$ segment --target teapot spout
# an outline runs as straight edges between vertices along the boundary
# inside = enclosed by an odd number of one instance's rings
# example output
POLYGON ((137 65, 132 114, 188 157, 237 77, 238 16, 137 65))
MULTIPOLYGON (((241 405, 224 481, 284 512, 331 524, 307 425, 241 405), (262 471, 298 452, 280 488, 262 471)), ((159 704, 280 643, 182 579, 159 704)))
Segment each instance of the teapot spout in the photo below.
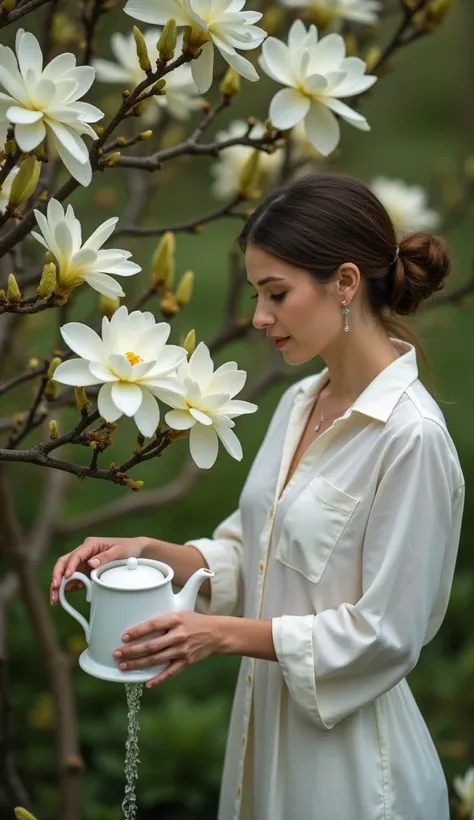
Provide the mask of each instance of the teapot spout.
POLYGON ((199 589, 204 580, 215 575, 209 568, 201 568, 194 573, 188 580, 185 586, 174 597, 176 611, 194 610, 199 589))

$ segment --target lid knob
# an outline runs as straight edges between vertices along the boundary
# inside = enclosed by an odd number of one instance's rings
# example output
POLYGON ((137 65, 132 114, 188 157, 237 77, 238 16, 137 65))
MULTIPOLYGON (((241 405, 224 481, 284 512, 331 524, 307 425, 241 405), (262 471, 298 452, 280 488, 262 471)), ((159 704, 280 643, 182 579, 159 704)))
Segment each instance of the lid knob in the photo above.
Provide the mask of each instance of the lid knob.
POLYGON ((136 570, 138 566, 138 562, 136 557, 130 557, 127 561, 127 566, 128 570, 136 570))

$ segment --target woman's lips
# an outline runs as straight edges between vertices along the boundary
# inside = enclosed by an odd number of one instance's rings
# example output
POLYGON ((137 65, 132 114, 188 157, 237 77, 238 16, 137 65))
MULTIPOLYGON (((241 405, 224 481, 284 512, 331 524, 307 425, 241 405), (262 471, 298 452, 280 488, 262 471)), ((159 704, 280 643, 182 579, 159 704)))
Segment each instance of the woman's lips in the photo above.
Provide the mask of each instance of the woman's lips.
POLYGON ((280 349, 289 341, 290 337, 273 337, 273 341, 276 348, 280 349))

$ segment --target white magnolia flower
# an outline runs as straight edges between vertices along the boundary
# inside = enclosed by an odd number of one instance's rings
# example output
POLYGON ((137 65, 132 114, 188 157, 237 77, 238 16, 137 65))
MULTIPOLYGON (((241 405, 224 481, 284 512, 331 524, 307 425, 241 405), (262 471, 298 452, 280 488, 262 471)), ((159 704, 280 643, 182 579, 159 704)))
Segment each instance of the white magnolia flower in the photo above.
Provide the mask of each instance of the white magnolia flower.
POLYGON ((99 249, 113 232, 119 217, 114 217, 101 224, 83 244, 81 224, 70 204, 65 212, 60 203, 53 198, 48 203, 46 216, 36 209, 34 211, 41 234, 32 231, 32 236, 54 255, 57 265, 58 289, 64 292, 70 291, 85 281, 98 292, 111 298, 125 295, 121 287, 110 274, 117 276, 132 276, 140 271, 141 267, 128 260, 131 255, 130 251, 115 249, 99 249))
POLYGON ((218 440, 220 440, 229 454, 236 460, 241 460, 243 456, 241 444, 232 429, 236 424, 231 420, 239 415, 256 412, 257 405, 232 399, 242 389, 246 380, 246 371, 238 370, 236 362, 228 362, 214 371, 214 365, 207 347, 204 343, 200 343, 188 361, 186 360, 178 367, 177 376, 183 387, 183 394, 176 394, 168 396, 165 401, 176 409, 166 413, 165 421, 172 428, 179 430, 190 430, 190 450, 192 458, 200 468, 207 469, 213 466, 218 454, 218 440))
POLYGON ((314 9, 315 12, 320 14, 329 21, 334 20, 346 20, 359 23, 371 25, 377 23, 380 10, 380 4, 379 0, 279 0, 283 5, 289 7, 314 9))
MULTIPOLYGON (((4 212, 8 204, 10 196, 11 187, 14 179, 19 171, 19 167, 12 169, 0 187, 0 213, 4 212)), ((0 163, 0 171, 2 167, 0 163)))
POLYGON ((88 186, 91 180, 92 172, 87 147, 80 135, 87 134, 96 140, 97 135, 90 125, 104 117, 103 112, 94 106, 78 100, 88 91, 94 80, 95 70, 92 66, 76 66, 76 57, 71 53, 61 53, 43 68, 43 57, 39 43, 34 35, 19 28, 16 37, 16 54, 8 47, 0 46, 0 85, 7 93, 0 92, 0 122, 14 125, 16 143, 23 152, 30 152, 42 143, 47 134, 51 137, 60 158, 73 177, 84 186, 88 186))
POLYGON ((128 0, 123 10, 132 17, 150 24, 164 25, 169 18, 174 18, 179 26, 188 26, 192 28, 195 39, 199 37, 203 43, 201 56, 191 62, 192 75, 201 94, 207 92, 212 84, 214 61, 214 44, 224 59, 239 74, 251 81, 258 81, 258 75, 252 64, 245 58, 238 54, 237 50, 250 50, 259 47, 267 34, 254 24, 262 18, 262 12, 243 11, 246 0, 128 0))
POLYGON ((454 778, 453 783, 456 792, 462 802, 465 809, 471 813, 470 816, 472 820, 474 820, 474 767, 470 767, 463 777, 458 776, 454 778))
POLYGON ((373 180, 371 186, 372 190, 386 208, 394 224, 397 234, 401 236, 419 230, 431 231, 437 228, 441 222, 440 214, 428 208, 427 203, 427 192, 420 186, 411 186, 398 179, 390 179, 380 176, 373 180))
MULTIPOLYGON (((166 75, 166 95, 152 97, 145 111, 144 119, 150 124, 158 120, 160 108, 167 108, 171 115, 177 119, 183 120, 189 117, 190 112, 199 108, 201 103, 198 90, 193 80, 190 65, 184 64, 166 75)), ((111 38, 111 47, 117 62, 98 58, 92 61, 97 73, 97 79, 103 82, 112 83, 129 84, 134 88, 145 79, 146 74, 140 67, 133 33, 128 36, 118 33, 114 33, 111 38)), ((158 59, 157 43, 161 33, 161 29, 155 28, 143 33, 152 67, 158 59)), ((182 50, 182 35, 177 41, 176 54, 180 54, 182 50)))
POLYGON ((64 384, 81 387, 102 384, 98 397, 98 409, 102 417, 110 424, 124 415, 133 418, 142 435, 151 437, 155 432, 160 420, 160 409, 156 400, 182 389, 175 376, 176 369, 186 357, 186 350, 178 346, 166 344, 172 327, 166 322, 156 324, 153 313, 136 311, 129 314, 126 306, 121 306, 110 319, 102 318, 102 338, 93 330, 84 324, 74 322, 64 325, 61 329, 62 336, 67 345, 80 357, 61 363, 55 371, 54 380, 64 384))
MULTIPOLYGON (((217 198, 226 199, 235 195, 239 189, 239 185, 242 172, 249 158, 256 149, 249 146, 237 145, 225 149, 220 152, 219 157, 211 167, 211 172, 215 179, 212 190, 217 198)), ((261 151, 259 155, 259 167, 256 184, 259 185, 274 181, 277 177, 283 161, 283 151, 276 151, 272 154, 261 151)), ((227 131, 223 130, 217 132, 216 140, 221 142, 243 136, 248 133, 248 124, 242 120, 238 120, 231 123, 227 131)), ((265 130, 264 123, 256 123, 250 132, 249 137, 256 139, 263 137, 265 130)))
POLYGON ((330 34, 318 41, 318 31, 312 24, 308 31, 301 20, 296 20, 291 26, 287 44, 271 36, 263 44, 260 64, 263 70, 273 79, 288 87, 279 91, 271 101, 269 115, 274 126, 285 131, 304 119, 307 137, 317 150, 326 157, 337 147, 340 137, 340 129, 335 113, 357 128, 366 132, 371 129, 363 116, 346 105, 341 99, 362 93, 376 82, 377 76, 365 75, 366 63, 357 57, 345 57, 345 42, 339 34, 330 34))

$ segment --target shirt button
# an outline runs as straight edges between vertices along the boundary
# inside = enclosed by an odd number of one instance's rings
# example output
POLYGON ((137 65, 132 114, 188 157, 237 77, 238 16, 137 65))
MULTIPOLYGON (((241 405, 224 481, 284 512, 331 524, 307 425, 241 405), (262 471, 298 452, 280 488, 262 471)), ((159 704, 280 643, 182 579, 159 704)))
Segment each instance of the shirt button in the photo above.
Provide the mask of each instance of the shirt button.
POLYGON ((263 561, 261 563, 260 561, 259 568, 260 572, 263 573, 265 568, 265 565, 263 561))
POLYGON ((250 684, 252 683, 252 677, 249 673, 247 676, 247 683, 250 684))
POLYGON ((237 797, 238 796, 240 796, 242 790, 241 786, 238 786, 236 790, 237 797))

